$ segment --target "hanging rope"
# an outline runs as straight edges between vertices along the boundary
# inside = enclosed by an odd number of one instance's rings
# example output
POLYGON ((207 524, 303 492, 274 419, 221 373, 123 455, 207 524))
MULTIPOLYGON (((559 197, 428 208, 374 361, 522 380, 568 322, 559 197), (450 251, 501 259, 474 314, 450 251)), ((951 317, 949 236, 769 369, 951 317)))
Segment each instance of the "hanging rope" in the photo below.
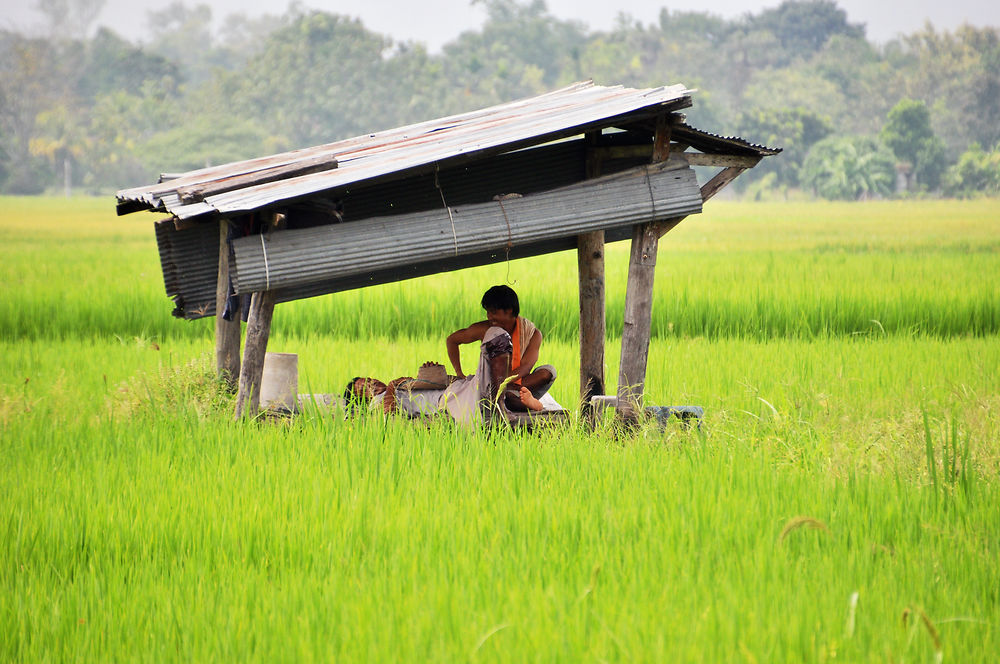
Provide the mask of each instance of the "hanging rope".
POLYGON ((265 291, 270 291, 270 281, 269 266, 265 242, 264 234, 260 235, 265 270, 266 283, 265 287, 265 291))
POLYGON ((645 182, 646 182, 650 198, 651 206, 651 215, 650 222, 656 221, 656 203, 651 183, 650 174, 650 166, 645 166, 645 182))
POLYGON ((510 252, 512 248, 512 231, 509 219, 504 206, 503 201, 508 199, 521 198, 521 194, 512 193, 514 194, 499 194, 494 196, 493 200, 498 202, 507 226, 508 234, 508 240, 505 249, 507 269, 507 273, 506 280, 508 284, 515 285, 517 281, 510 281, 510 252))
POLYGON ((455 224, 451 209, 446 202, 442 187, 440 186, 439 179, 439 164, 435 164, 435 170, 434 183, 440 194, 443 205, 447 211, 451 224, 451 228, 453 233, 453 237, 455 250, 455 256, 459 255, 455 224))

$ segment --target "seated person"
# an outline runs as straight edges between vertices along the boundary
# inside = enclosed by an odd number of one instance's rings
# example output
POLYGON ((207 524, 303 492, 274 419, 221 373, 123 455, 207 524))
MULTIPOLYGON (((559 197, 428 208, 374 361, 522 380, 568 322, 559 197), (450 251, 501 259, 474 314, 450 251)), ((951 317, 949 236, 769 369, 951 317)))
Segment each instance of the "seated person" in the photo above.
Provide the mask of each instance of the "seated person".
POLYGON ((456 331, 447 337, 446 346, 449 359, 459 380, 452 384, 442 397, 442 405, 457 419, 463 421, 475 415, 469 409, 477 410, 480 400, 497 400, 498 404, 512 411, 543 410, 539 400, 550 388, 556 377, 555 369, 550 365, 535 367, 543 335, 530 321, 519 315, 519 303, 517 295, 511 288, 501 285, 488 289, 480 302, 486 312, 486 319, 456 331), (462 370, 459 345, 482 342, 479 365, 474 376, 466 376, 462 370), (501 398, 497 399, 501 386, 509 377, 501 398))

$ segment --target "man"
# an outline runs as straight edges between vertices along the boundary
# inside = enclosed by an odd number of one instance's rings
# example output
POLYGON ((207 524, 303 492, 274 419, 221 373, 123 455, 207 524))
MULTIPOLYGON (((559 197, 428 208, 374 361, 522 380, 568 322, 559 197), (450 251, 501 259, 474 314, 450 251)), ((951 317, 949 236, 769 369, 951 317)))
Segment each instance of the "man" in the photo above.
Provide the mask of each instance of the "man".
POLYGON ((509 286, 499 285, 488 289, 480 302, 486 312, 486 319, 454 332, 446 338, 447 355, 459 380, 470 385, 457 382, 449 390, 455 396, 462 393, 464 387, 471 389, 472 378, 465 375, 461 366, 459 345, 477 342, 482 343, 478 374, 485 372, 488 376, 479 375, 479 387, 488 389, 486 395, 481 388, 479 397, 495 399, 505 380, 511 379, 504 388, 503 403, 509 410, 543 410, 539 400, 550 388, 556 377, 555 369, 550 364, 536 367, 543 334, 530 321, 520 316, 518 295, 509 286))

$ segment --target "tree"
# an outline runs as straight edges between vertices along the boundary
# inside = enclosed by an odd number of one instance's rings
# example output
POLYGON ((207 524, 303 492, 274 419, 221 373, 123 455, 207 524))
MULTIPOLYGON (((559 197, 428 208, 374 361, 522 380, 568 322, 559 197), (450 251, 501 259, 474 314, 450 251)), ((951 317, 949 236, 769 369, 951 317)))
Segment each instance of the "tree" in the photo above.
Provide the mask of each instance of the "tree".
POLYGON ((833 0, 785 0, 776 8, 763 10, 759 15, 750 18, 749 24, 755 29, 768 31, 775 36, 786 54, 785 62, 795 57, 806 57, 818 51, 833 35, 842 35, 853 38, 863 38, 865 31, 862 25, 848 23, 846 12, 838 7, 833 0))
POLYGON ((799 185, 799 175, 803 162, 812 146, 832 133, 833 127, 829 120, 801 107, 770 110, 760 109, 745 111, 740 117, 737 125, 739 135, 751 141, 769 146, 783 148, 782 154, 772 159, 766 159, 740 180, 747 179, 746 184, 763 178, 772 172, 775 184, 786 187, 799 185))
POLYGON ((277 30, 287 27, 297 16, 293 10, 281 16, 267 14, 252 16, 238 13, 228 15, 224 20, 219 36, 221 53, 219 60, 221 65, 230 71, 244 67, 249 59, 261 51, 270 35, 277 30))
POLYGON ((92 189, 134 187, 149 181, 166 168, 169 162, 157 163, 151 159, 145 145, 156 135, 170 132, 184 123, 183 108, 171 79, 146 80, 137 91, 116 91, 97 97, 89 113, 90 121, 87 131, 92 143, 86 155, 87 172, 82 173, 82 182, 92 189))
POLYGON ((37 10, 44 15, 47 21, 49 34, 53 39, 62 40, 85 37, 92 25, 103 8, 105 0, 37 0, 35 5, 37 10))
POLYGON ((560 20, 550 15, 543 0, 535 0, 523 5, 513 0, 474 0, 486 7, 487 17, 480 33, 466 32, 444 47, 444 72, 448 79, 460 83, 470 106, 482 106, 540 93, 553 87, 579 78, 580 47, 585 41, 584 27, 577 22, 560 20))
POLYGON ((384 75, 393 41, 367 30, 358 20, 322 12, 310 12, 270 35, 262 51, 249 60, 246 68, 229 76, 233 82, 212 81, 212 85, 226 85, 232 89, 229 107, 242 110, 244 118, 255 120, 275 134, 287 137, 296 147, 320 144, 397 124, 400 109, 392 103, 399 91, 410 86, 408 81, 390 80, 384 75))
POLYGON ((671 41, 703 41, 717 45, 723 43, 736 27, 724 18, 704 12, 695 12, 671 11, 664 7, 659 13, 659 27, 662 33, 671 41))
POLYGON ((1000 195, 1000 145, 989 152, 985 152, 979 144, 974 144, 961 155, 957 163, 946 172, 944 179, 944 192, 949 195, 961 197, 990 196, 1000 195))
POLYGON ((890 194, 895 175, 894 160, 886 148, 873 139, 860 136, 831 136, 815 144, 809 152, 803 165, 801 177, 803 184, 820 197, 833 200, 856 200, 882 197, 890 194))
POLYGON ((175 0, 163 10, 149 12, 147 20, 154 38, 149 44, 148 51, 180 66, 185 80, 200 82, 207 79, 216 63, 215 58, 220 57, 213 47, 213 36, 211 31, 212 9, 207 3, 189 7, 180 0, 175 0))
POLYGON ((147 168, 155 170, 180 172, 252 158, 275 152, 277 147, 270 144, 268 132, 253 122, 224 116, 218 117, 199 115, 184 125, 168 131, 158 133, 143 144, 140 151, 147 168))
POLYGON ((898 81, 887 92, 900 91, 906 98, 925 101, 931 112, 931 121, 936 133, 944 140, 949 149, 957 153, 975 141, 988 148, 1000 141, 1000 31, 996 28, 978 28, 963 26, 953 33, 936 31, 929 23, 922 29, 886 47, 886 63, 897 72, 898 81))
POLYGON ((905 166, 909 166, 912 177, 916 182, 934 190, 938 188, 941 176, 946 167, 944 142, 935 135, 930 123, 930 114, 924 102, 903 98, 888 113, 887 120, 880 133, 881 140, 905 166))
POLYGON ((131 44, 109 29, 101 27, 86 46, 83 67, 76 85, 76 93, 84 98, 93 100, 102 95, 117 91, 138 92, 145 82, 163 80, 180 81, 180 73, 177 64, 160 55, 154 54, 131 44))
POLYGON ((29 149, 33 155, 47 159, 52 163, 54 170, 62 174, 64 191, 67 198, 71 195, 73 179, 72 175, 74 166, 79 164, 89 145, 89 138, 79 114, 73 113, 68 105, 61 104, 38 114, 36 133, 31 139, 29 149))
POLYGON ((798 108, 811 111, 814 115, 840 118, 850 113, 850 103, 834 83, 810 72, 805 68, 788 67, 776 70, 769 70, 755 74, 746 85, 743 106, 762 111, 772 110, 780 104, 779 108, 798 108))
POLYGON ((3 192, 15 194, 38 194, 44 189, 51 165, 46 159, 32 154, 30 144, 37 131, 37 116, 52 106, 55 97, 49 82, 58 78, 51 45, 47 40, 27 38, 13 33, 0 32, 0 142, 0 151, 6 162, 7 178, 1 183, 3 192))
POLYGON ((974 53, 978 54, 978 62, 970 67, 971 80, 966 90, 966 95, 959 104, 970 138, 988 147, 1000 146, 1000 31, 987 29, 979 30, 966 26, 958 32, 969 43, 974 53))

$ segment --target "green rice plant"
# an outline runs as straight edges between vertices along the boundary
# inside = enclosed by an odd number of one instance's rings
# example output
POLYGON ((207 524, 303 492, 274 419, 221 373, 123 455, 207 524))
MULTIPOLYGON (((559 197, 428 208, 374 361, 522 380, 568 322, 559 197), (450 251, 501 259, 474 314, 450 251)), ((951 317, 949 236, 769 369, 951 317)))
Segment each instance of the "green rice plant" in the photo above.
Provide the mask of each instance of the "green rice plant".
MULTIPOLYGON (((170 319, 147 223, 105 218, 107 202, 0 199, 0 272, 11 285, 0 304, 0 661, 132 660, 165 661, 454 661, 879 661, 993 661, 1000 646, 996 564, 1000 534, 1000 345, 990 317, 995 316, 996 204, 720 205, 678 227, 662 241, 645 404, 704 406, 701 428, 644 426, 628 437, 614 431, 610 412, 594 433, 571 425, 524 434, 457 427, 443 419, 415 422, 368 412, 346 420, 339 411, 311 407, 296 418, 233 422, 231 398, 212 377, 212 321, 190 324, 170 319), (948 279, 967 281, 970 288, 956 293, 948 279)), ((269 349, 299 353, 300 391, 337 394, 355 374, 387 379, 413 373, 423 360, 445 360, 444 335, 481 315, 477 302, 485 285, 506 280, 506 265, 279 306, 269 349)), ((561 371, 552 394, 573 411, 578 397, 574 256, 510 265, 527 313, 545 332, 541 358, 561 371)), ((620 311, 626 267, 613 246, 608 258, 609 312, 620 311)), ((621 339, 609 334, 606 362, 609 389, 614 390, 621 339)))
POLYGON ((815 530, 819 530, 825 532, 829 532, 829 528, 821 520, 806 516, 797 516, 789 520, 783 528, 779 537, 779 541, 783 543, 789 534, 803 527, 815 530))
MULTIPOLYGON (((944 336, 995 335, 1000 328, 1000 299, 986 275, 998 272, 997 201, 983 200, 944 205, 923 201, 904 204, 716 205, 682 223, 661 241, 651 330, 655 338, 695 337, 800 338, 875 334, 944 336)), ((0 274, 11 287, 0 302, 0 327, 9 338, 65 338, 79 335, 164 338, 203 338, 212 334, 212 320, 180 322, 171 317, 172 305, 165 295, 149 215, 115 218, 108 203, 98 199, 47 200, 44 204, 28 199, 0 197, 0 274)), ((551 339, 572 340, 578 333, 576 257, 573 251, 279 305, 274 328, 299 337, 328 332, 352 337, 377 336, 420 338, 463 326, 483 315, 477 302, 488 285, 511 281, 522 296, 525 311, 551 339)), ((627 271, 628 243, 607 246, 608 335, 619 337, 627 271)))
POLYGON ((968 433, 964 438, 964 444, 960 439, 958 419, 954 414, 950 419, 950 426, 945 429, 941 445, 941 480, 939 484, 938 466, 929 413, 925 410, 923 414, 923 423, 928 475, 936 498, 939 490, 953 494, 955 490, 961 490, 967 499, 971 499, 973 477, 970 473, 970 437, 968 433))

